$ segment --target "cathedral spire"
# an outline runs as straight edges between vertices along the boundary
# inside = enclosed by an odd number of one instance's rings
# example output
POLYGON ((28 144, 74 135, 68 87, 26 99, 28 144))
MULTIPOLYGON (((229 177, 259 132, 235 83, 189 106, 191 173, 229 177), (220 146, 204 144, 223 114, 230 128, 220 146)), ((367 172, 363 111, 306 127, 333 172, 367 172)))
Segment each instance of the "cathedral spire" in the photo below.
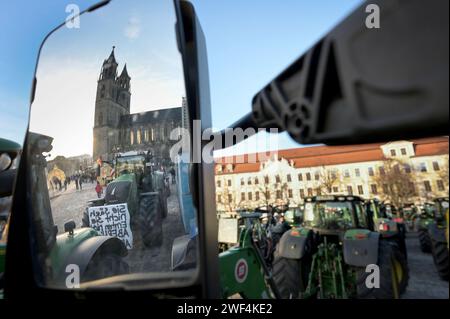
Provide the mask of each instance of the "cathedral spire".
POLYGON ((126 78, 130 79, 130 76, 128 75, 126 63, 125 63, 124 67, 121 73, 120 78, 126 78))
POLYGON ((117 75, 117 68, 118 64, 116 61, 114 53, 115 46, 113 46, 110 54, 108 58, 104 60, 100 77, 100 79, 115 79, 117 75))

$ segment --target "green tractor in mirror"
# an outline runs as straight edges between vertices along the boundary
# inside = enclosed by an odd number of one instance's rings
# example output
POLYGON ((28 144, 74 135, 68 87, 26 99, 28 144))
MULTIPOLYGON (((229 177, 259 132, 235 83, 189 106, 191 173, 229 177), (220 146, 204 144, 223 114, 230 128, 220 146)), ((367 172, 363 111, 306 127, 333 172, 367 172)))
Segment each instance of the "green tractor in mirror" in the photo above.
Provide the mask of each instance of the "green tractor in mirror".
POLYGON ((156 247, 161 246, 163 238, 162 231, 162 221, 166 217, 168 212, 167 199, 170 194, 170 190, 165 172, 157 168, 158 164, 150 151, 143 152, 131 151, 124 153, 120 153, 116 155, 113 163, 114 171, 114 180, 107 184, 104 197, 90 201, 83 215, 82 224, 85 228, 91 226, 91 219, 96 218, 89 214, 89 208, 94 207, 122 204, 126 204, 130 215, 131 230, 137 237, 145 247, 156 247))
POLYGON ((3 288, 3 276, 5 265, 6 246, 7 232, 8 234, 7 228, 12 198, 12 193, 14 181, 16 174, 16 169, 14 166, 14 162, 19 156, 22 147, 17 143, 6 139, 0 138, 0 292, 3 288))
POLYGON ((370 231, 363 200, 355 196, 316 196, 306 198, 304 207, 303 222, 301 227, 292 229, 283 235, 277 247, 273 264, 273 272, 274 280, 282 298, 398 298, 407 285, 409 275, 405 257, 396 242, 384 239, 379 232, 370 231), (379 275, 379 286, 368 284, 373 268, 379 275))
POLYGON ((44 266, 44 280, 51 286, 59 288, 65 287, 69 265, 78 265, 81 283, 110 276, 125 274, 129 272, 129 268, 124 258, 128 253, 125 245, 118 237, 108 236, 103 236, 94 229, 87 227, 76 229, 76 223, 72 220, 66 221, 64 225, 64 232, 59 233, 57 226, 54 224, 50 199, 47 182, 47 168, 46 153, 51 151, 53 138, 48 136, 29 132, 27 137, 30 157, 29 177, 36 183, 38 191, 32 193, 32 201, 42 206, 35 210, 41 215, 33 216, 38 224, 39 233, 35 236, 43 237, 39 248, 42 253, 38 256, 40 264, 44 266))

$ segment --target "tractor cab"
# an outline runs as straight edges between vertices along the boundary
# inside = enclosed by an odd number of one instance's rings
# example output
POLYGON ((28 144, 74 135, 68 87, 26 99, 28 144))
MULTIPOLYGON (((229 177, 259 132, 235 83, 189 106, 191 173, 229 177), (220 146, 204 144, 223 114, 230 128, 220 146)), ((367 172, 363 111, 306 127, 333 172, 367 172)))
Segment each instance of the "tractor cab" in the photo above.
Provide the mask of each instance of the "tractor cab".
POLYGON ((347 230, 357 228, 367 228, 367 221, 364 212, 363 200, 356 196, 342 196, 328 195, 326 196, 319 196, 309 197, 305 199, 305 204, 303 220, 303 226, 312 229, 317 233, 321 235, 342 235, 347 230))

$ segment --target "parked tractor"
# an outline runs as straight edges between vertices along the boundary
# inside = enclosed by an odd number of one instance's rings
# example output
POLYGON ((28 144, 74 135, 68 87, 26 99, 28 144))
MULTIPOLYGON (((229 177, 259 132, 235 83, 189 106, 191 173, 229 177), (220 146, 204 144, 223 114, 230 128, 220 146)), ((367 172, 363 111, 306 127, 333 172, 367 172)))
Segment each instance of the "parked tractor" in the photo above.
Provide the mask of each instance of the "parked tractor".
POLYGON ((87 227, 77 229, 74 220, 69 220, 64 223, 64 231, 58 235, 58 229, 53 220, 52 208, 48 191, 46 171, 47 163, 45 153, 51 152, 53 138, 48 136, 29 132, 27 138, 30 157, 30 177, 40 191, 32 193, 32 201, 39 204, 33 207, 33 217, 39 224, 39 233, 36 235, 43 239, 40 247, 39 262, 44 268, 44 279, 51 287, 66 287, 67 265, 78 265, 80 273, 80 281, 84 282, 127 273, 129 272, 129 268, 123 257, 129 253, 121 240, 112 236, 103 236, 93 228, 87 227))
POLYGON ((16 169, 14 166, 14 162, 19 155, 22 147, 19 144, 12 141, 0 138, 0 300, 1 298, 1 292, 3 288, 3 276, 5 265, 7 231, 8 220, 10 212, 10 208, 12 200, 12 193, 14 181, 16 174, 16 169))
POLYGON ((368 220, 369 230, 379 232, 381 236, 385 239, 394 241, 398 246, 407 259, 407 251, 405 237, 406 239, 406 228, 404 223, 398 220, 400 218, 396 218, 388 213, 384 206, 379 200, 375 199, 369 199, 364 202, 366 210, 368 220))
POLYGON ((432 254, 435 266, 440 277, 444 280, 449 280, 449 255, 448 232, 449 197, 441 197, 433 199, 433 205, 428 205, 428 211, 427 218, 420 221, 419 226, 420 226, 419 231, 421 242, 421 248, 426 244, 427 252, 431 252, 432 254))
POLYGON ((141 239, 142 244, 146 247, 161 246, 163 237, 162 232, 162 221, 167 215, 167 199, 170 193, 169 186, 164 172, 157 169, 150 151, 144 152, 131 151, 131 152, 117 154, 113 162, 114 172, 114 180, 107 185, 104 197, 90 201, 88 206, 85 210, 82 223, 85 228, 91 225, 91 218, 89 214, 89 208, 93 207, 126 204, 130 217, 131 230, 135 238, 141 239))
POLYGON ((274 280, 282 298, 398 298, 402 290, 407 284, 409 275, 405 257, 396 242, 384 239, 379 232, 370 231, 362 199, 355 196, 316 196, 305 199, 304 217, 302 227, 294 228, 283 235, 276 250, 273 266, 273 272, 274 280), (377 265, 379 270, 379 289, 366 283, 371 267, 377 265))
POLYGON ((421 251, 425 253, 431 253, 431 239, 428 230, 429 225, 434 223, 435 207, 434 203, 427 202, 429 203, 425 203, 419 215, 416 219, 415 224, 415 228, 417 229, 420 247, 421 251))

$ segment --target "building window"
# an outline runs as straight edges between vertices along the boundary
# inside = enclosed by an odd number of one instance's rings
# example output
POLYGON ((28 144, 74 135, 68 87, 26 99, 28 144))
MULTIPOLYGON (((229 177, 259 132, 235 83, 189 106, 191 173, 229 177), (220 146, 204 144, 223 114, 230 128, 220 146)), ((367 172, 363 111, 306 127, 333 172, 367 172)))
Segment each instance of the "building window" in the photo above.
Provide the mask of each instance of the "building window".
POLYGON ((271 195, 270 191, 266 191, 265 194, 265 198, 266 200, 270 200, 271 199, 271 195))
POLYGON ((265 176, 264 178, 265 180, 265 184, 269 184, 269 176, 265 176))
POLYGON ((361 169, 357 168, 355 170, 355 175, 356 177, 360 177, 360 170, 361 169))
POLYGON ((347 188, 348 195, 353 195, 353 189, 351 185, 348 185, 347 188))
POLYGON ((410 172, 411 174, 411 166, 408 164, 404 164, 404 168, 405 172, 409 174, 410 172))
POLYGON ((228 194, 228 202, 231 203, 232 203, 233 199, 232 194, 228 194))
POLYGON ((359 195, 363 195, 364 194, 363 187, 362 185, 358 185, 358 193, 359 195))
POLYGON ((134 143, 134 132, 132 129, 130 132, 130 144, 133 145, 134 143))
POLYGON ((380 166, 382 167, 379 167, 379 171, 380 175, 385 175, 385 170, 384 166, 380 166))
POLYGON ((251 178, 248 178, 247 184, 250 185, 252 184, 251 178))
POLYGON ((217 202, 220 203, 222 202, 221 195, 218 195, 217 198, 217 202))
POLYGON ((428 181, 424 181, 424 185, 425 189, 427 192, 431 192, 432 190, 431 183, 428 181))
POLYGON ((299 173, 298 176, 298 180, 301 181, 303 180, 303 176, 302 173, 299 173))
POLYGON ((439 191, 444 191, 445 189, 444 182, 441 180, 437 180, 437 186, 439 191))
POLYGON ((396 152, 395 149, 391 149, 390 152, 391 156, 396 156, 396 152))
POLYGON ((259 183, 259 181, 257 177, 255 179, 255 184, 258 185, 259 183))
POLYGON ((299 191, 301 199, 302 198, 306 197, 305 196, 304 189, 300 189, 299 191))
POLYGON ((276 193, 276 197, 277 199, 281 199, 282 198, 282 194, 281 190, 277 190, 276 193))
POLYGON ((337 171, 333 169, 331 172, 331 177, 333 180, 337 178, 337 171))
POLYGON ((315 180, 318 181, 319 181, 320 177, 320 176, 319 172, 315 172, 315 180))
POLYGON ((250 192, 249 191, 247 196, 249 201, 253 200, 252 199, 252 193, 250 192))
POLYGON ((344 172, 344 177, 349 178, 350 177, 350 173, 348 169, 345 169, 344 172))
POLYGON ((288 196, 289 198, 293 198, 293 194, 292 189, 288 189, 288 196))
POLYGON ((241 200, 244 201, 245 201, 245 193, 241 193, 241 200))
POLYGON ((339 188, 335 186, 333 188, 333 193, 338 193, 339 192, 339 188))
POLYGON ((240 181, 241 186, 245 185, 245 182, 243 178, 241 178, 241 183, 240 181))
POLYGON ((312 188, 308 188, 307 190, 308 196, 313 196, 313 189, 312 188))
POLYGON ((227 184, 230 188, 232 185, 232 184, 231 180, 229 180, 228 179, 227 184))
POLYGON ((435 161, 433 163, 433 168, 435 171, 439 171, 440 170, 439 163, 435 161))
POLYGON ((388 194, 389 193, 389 189, 388 184, 384 184, 382 185, 383 191, 384 194, 388 194))
POLYGON ((306 173, 306 180, 309 181, 311 180, 311 175, 308 171, 308 173, 306 173))
POLYGON ((221 187, 221 182, 219 179, 217 182, 217 187, 221 188, 219 187, 221 187))
POLYGON ((281 183, 281 179, 279 175, 276 175, 276 183, 281 183))
POLYGON ((394 169, 395 173, 400 174, 400 168, 398 164, 397 163, 394 167, 394 169))
POLYGON ((369 166, 368 171, 369 176, 374 176, 374 171, 372 167, 370 167, 369 166))
POLYGON ((371 191, 374 195, 378 194, 377 185, 375 184, 371 184, 371 191))
POLYGON ((287 182, 291 182, 292 181, 291 174, 287 174, 287 182))
POLYGON ((259 201, 260 198, 259 193, 257 190, 255 193, 255 200, 258 201, 259 201))
POLYGON ((427 170, 426 163, 420 163, 420 167, 419 165, 420 168, 420 172, 427 172, 427 170))
POLYGON ((406 149, 405 148, 401 148, 401 153, 402 155, 406 155, 406 149))

